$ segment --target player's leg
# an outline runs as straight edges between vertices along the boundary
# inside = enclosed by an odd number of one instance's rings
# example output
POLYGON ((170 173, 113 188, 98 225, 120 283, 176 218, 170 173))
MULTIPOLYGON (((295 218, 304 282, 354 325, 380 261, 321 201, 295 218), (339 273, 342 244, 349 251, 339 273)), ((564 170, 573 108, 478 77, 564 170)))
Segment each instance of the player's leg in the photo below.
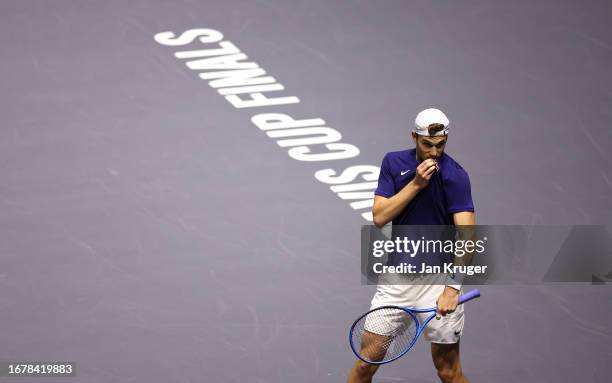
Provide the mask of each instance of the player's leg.
POLYGON ((447 383, 469 383, 468 379, 464 376, 460 361, 460 342, 450 344, 445 344, 431 343, 431 351, 434 364, 437 370, 437 373, 442 382, 447 383))
MULTIPOLYGON (((368 331, 364 331, 362 338, 361 348, 359 354, 368 360, 375 361, 382 360, 384 357, 387 350, 386 346, 390 343, 390 337, 372 333, 368 331)), ((347 383, 370 383, 379 366, 366 363, 359 359, 357 360, 349 372, 347 383)))
MULTIPOLYGON (((463 383, 468 381, 463 374, 459 356, 459 344, 460 337, 463 332, 465 320, 465 314, 464 305, 459 305, 455 311, 438 320, 434 319, 425 327, 422 337, 431 343, 431 351, 434 364, 441 381, 445 383, 463 383)), ((446 286, 440 281, 436 281, 436 283, 424 288, 423 293, 417 307, 435 307, 437 299, 443 291, 446 286)), ((419 314, 419 318, 421 321, 425 320, 426 316, 419 314)))
MULTIPOLYGON (((370 309, 382 306, 390 305, 401 306, 410 306, 413 304, 411 291, 414 291, 408 283, 401 283, 401 281, 397 281, 398 275, 394 274, 386 274, 382 279, 372 300, 370 309)), ((360 354, 368 360, 382 360, 386 353, 391 337, 371 332, 366 330, 362 336, 360 354)), ((348 377, 348 383, 369 383, 379 366, 369 364, 357 359, 350 371, 348 377)), ((406 325, 404 316, 399 316, 392 318, 387 318, 392 325, 390 328, 397 326, 396 330, 406 325)))

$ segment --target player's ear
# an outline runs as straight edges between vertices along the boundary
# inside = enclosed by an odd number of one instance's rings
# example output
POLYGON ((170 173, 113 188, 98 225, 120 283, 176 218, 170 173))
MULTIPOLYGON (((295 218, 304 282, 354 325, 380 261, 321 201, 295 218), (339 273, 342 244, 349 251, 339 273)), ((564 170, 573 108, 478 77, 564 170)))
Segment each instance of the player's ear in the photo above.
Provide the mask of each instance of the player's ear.
POLYGON ((411 133, 413 141, 415 144, 416 146, 417 140, 417 135, 415 131, 413 130, 411 133))

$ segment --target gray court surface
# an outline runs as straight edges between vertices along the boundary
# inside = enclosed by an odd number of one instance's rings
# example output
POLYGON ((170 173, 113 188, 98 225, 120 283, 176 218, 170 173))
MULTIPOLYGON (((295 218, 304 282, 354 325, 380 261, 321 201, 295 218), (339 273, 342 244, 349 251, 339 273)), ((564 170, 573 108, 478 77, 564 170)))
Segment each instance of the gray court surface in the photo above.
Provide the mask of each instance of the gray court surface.
MULTIPOLYGON (((355 210, 313 174, 328 167, 339 172, 352 165, 379 165, 384 153, 413 146, 408 136, 416 112, 432 105, 445 110, 452 123, 447 151, 469 171, 479 224, 611 224, 612 220, 612 108, 612 6, 606 1, 170 1, 4 1, 0 2, 0 78, 0 361, 71 361, 77 363, 77 377, 47 381, 92 382, 343 382, 354 359, 347 345, 348 326, 369 304, 374 288, 360 285, 359 238, 363 210, 355 210), (214 28, 285 87, 278 95, 299 97, 300 103, 254 108, 236 108, 173 54, 180 50, 202 49, 199 43, 177 47, 160 45, 153 37, 160 32, 182 33, 192 28, 214 28), (300 119, 321 118, 361 152, 354 158, 323 162, 297 162, 250 120, 257 113, 283 113, 300 119)), ((483 286, 483 297, 469 306, 461 358, 471 382, 601 382, 609 380, 609 363, 612 358, 611 286, 557 285, 553 286, 483 286)), ((421 341, 411 355, 380 370, 376 382, 437 382, 426 343, 421 341)), ((0 381, 43 382, 38 378, 0 378, 0 381)))

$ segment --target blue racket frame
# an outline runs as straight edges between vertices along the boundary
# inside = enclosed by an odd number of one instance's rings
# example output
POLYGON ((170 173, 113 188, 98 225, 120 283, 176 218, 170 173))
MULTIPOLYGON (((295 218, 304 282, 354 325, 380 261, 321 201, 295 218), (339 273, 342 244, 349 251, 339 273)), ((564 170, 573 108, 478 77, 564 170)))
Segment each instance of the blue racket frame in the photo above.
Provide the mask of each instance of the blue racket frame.
MULTIPOLYGON (((428 324, 436 315, 437 307, 422 309, 417 309, 399 306, 382 306, 372 309, 355 320, 349 331, 349 341, 352 352, 357 356, 357 358, 366 363, 374 365, 380 365, 389 363, 398 359, 405 355, 413 347, 421 333, 428 324), (375 362, 366 360, 360 356, 358 350, 355 349, 352 337, 353 330, 357 323, 366 315, 382 308, 391 308, 400 309, 408 313, 414 320, 417 326, 416 334, 407 348, 399 355, 392 359, 379 362, 375 362), (426 313, 428 312, 434 312, 421 324, 418 319, 418 317, 414 314, 421 313, 426 313)), ((474 289, 460 296, 458 304, 463 304, 469 301, 480 297, 480 289, 474 289)))

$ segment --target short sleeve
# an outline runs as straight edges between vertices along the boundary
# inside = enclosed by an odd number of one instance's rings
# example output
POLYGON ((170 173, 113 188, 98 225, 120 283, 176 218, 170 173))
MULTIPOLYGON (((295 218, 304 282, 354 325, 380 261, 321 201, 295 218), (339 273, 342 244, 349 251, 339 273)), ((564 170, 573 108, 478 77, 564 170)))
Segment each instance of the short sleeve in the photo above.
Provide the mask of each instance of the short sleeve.
POLYGON ((388 155, 385 155, 381 167, 378 180, 378 185, 375 191, 375 195, 382 196, 386 198, 389 198, 395 195, 395 190, 393 178, 391 174, 390 166, 388 158, 388 155))
POLYGON ((447 213, 451 214, 466 211, 474 212, 474 206, 471 193, 471 187, 468 174, 462 168, 458 168, 451 176, 444 180, 445 184, 444 187, 447 204, 447 213))

